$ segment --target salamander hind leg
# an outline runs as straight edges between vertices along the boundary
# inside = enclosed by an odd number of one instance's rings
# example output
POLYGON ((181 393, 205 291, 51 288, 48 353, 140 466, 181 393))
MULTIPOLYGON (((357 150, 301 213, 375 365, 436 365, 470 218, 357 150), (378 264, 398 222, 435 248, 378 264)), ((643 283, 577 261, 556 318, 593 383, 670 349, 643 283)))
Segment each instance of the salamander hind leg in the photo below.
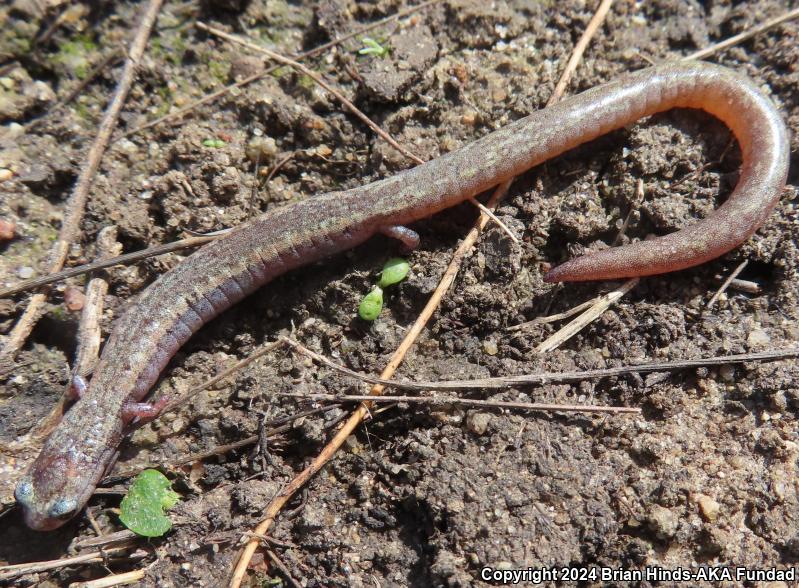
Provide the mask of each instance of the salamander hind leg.
POLYGON ((381 233, 392 238, 399 240, 402 244, 402 253, 408 253, 417 248, 420 242, 420 236, 416 232, 409 228, 401 225, 394 225, 381 228, 381 233))

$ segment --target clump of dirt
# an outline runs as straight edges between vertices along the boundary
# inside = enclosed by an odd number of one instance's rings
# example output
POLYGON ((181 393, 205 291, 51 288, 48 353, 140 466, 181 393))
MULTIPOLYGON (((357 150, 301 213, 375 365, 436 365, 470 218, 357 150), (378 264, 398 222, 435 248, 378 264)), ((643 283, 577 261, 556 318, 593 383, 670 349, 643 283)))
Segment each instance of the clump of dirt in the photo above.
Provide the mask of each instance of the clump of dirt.
MULTIPOLYGON (((484 392, 484 399, 637 406, 643 415, 535 414, 401 404, 376 412, 269 532, 283 565, 304 586, 415 585, 480 585, 482 568, 602 567, 790 566, 799 561, 799 502, 797 495, 799 368, 793 360, 484 392)), ((644 280, 624 299, 554 352, 541 356, 534 347, 561 325, 549 323, 509 332, 509 326, 571 308, 608 289, 606 284, 577 284, 558 290, 542 282, 543 269, 589 249, 611 245, 627 215, 626 240, 674 231, 711 211, 737 182, 742 157, 727 127, 697 111, 671 111, 610 134, 532 170, 518 178, 497 214, 523 242, 515 245, 497 226, 487 228, 434 319, 401 369, 401 377, 423 380, 475 378, 622 366, 636 361, 682 359, 795 346, 799 338, 799 225, 796 221, 799 130, 799 25, 790 22, 711 58, 746 74, 770 93, 792 129, 790 186, 777 209, 753 238, 726 256, 691 270, 644 280), (706 304, 721 279, 745 259, 750 263, 740 277, 762 285, 756 294, 731 290, 711 309, 706 304)), ((283 68, 170 122, 132 133, 139 126, 266 67, 259 58, 193 27, 200 20, 294 55, 407 7, 393 0, 365 3, 326 0, 304 3, 254 1, 165 5, 91 196, 80 241, 70 248, 70 266, 92 260, 97 231, 114 224, 127 251, 240 224, 259 212, 385 177, 412 165, 305 76, 283 68)), ((254 437, 315 404, 279 393, 363 393, 368 388, 285 350, 268 355, 131 436, 113 473, 158 463, 181 495, 170 533, 107 561, 27 574, 14 585, 58 585, 146 567, 143 585, 215 586, 224 584, 244 533, 255 527, 269 501, 323 447, 346 411, 336 407, 292 421, 276 436, 185 463, 185 457, 254 437)), ((559 3, 441 2, 333 47, 308 63, 420 158, 433 159, 545 105, 577 39, 592 15, 593 5, 571 1, 559 3)), ((111 54, 129 38, 140 4, 72 5, 47 12, 20 0, 0 10, 0 216, 16 223, 15 239, 0 242, 0 286, 41 272, 74 183, 123 63, 111 54)), ((284 275, 201 330, 173 359, 155 394, 183 394, 283 333, 355 370, 378 373, 423 306, 476 213, 467 203, 415 225, 423 239, 408 279, 388 292, 383 313, 372 325, 355 318, 357 305, 396 246, 382 237, 335 259, 284 275)), ((615 4, 569 86, 574 94, 625 72, 680 57, 788 10, 787 1, 715 3, 707 7, 681 0, 615 4)), ((64 288, 86 283, 79 276, 57 286, 15 369, 0 382, 0 443, 15 444, 45 417, 65 387, 79 316, 62 305, 64 288)), ((118 494, 93 497, 89 511, 57 531, 40 535, 27 529, 16 511, 6 514, 0 533, 1 564, 63 558, 96 534, 120 531, 118 494)), ((145 286, 182 259, 175 253, 105 272, 111 285, 103 318, 104 332, 145 286)), ((36 447, 3 455, 0 482, 4 503, 36 447)), ((27 297, 0 300, 0 335, 8 335, 27 297)), ((260 553, 252 565, 253 586, 282 576, 260 553)))

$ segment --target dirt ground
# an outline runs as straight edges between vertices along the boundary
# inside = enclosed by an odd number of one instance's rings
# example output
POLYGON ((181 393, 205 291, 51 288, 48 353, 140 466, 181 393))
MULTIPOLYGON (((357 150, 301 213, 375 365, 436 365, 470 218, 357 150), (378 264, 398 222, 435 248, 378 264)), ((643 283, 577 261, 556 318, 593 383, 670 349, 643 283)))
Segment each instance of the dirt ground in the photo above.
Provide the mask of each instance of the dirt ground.
MULTIPOLYGON (((605 567, 792 566, 799 564, 798 362, 784 361, 471 394, 479 398, 641 407, 642 416, 524 413, 399 405, 376 413, 276 522, 273 548, 301 586, 482 586, 481 568, 605 567)), ((670 232, 709 213, 736 185, 741 157, 727 127, 699 112, 671 111, 601 138, 525 174, 516 181, 497 214, 524 241, 517 246, 497 227, 487 229, 434 319, 400 370, 400 376, 425 381, 623 366, 635 361, 680 359, 790 347, 799 341, 797 184, 799 173, 799 24, 792 22, 710 58, 746 74, 769 92, 792 129, 790 188, 763 228, 749 242, 714 262, 666 276, 644 279, 629 295, 556 351, 541 356, 534 350, 560 323, 511 332, 506 328, 543 315, 563 312, 611 288, 607 282, 555 287, 542 282, 544 268, 612 240, 631 208, 628 239, 670 232), (763 286, 759 295, 730 290, 712 310, 705 305, 724 277, 743 260, 750 261, 742 276, 763 286), (638 180, 646 187, 643 203, 635 203, 638 180)), ((406 7, 394 0, 297 2, 228 0, 165 5, 91 194, 80 241, 70 249, 69 266, 93 259, 98 230, 116 224, 125 252, 239 224, 258 212, 385 177, 413 165, 305 77, 284 69, 175 121, 124 137, 125 132, 263 68, 262 59, 194 28, 200 20, 289 54, 307 50, 406 7), (291 154, 267 186, 265 173, 291 154)), ((317 405, 279 392, 364 393, 368 388, 285 350, 267 356, 178 410, 141 429, 125 442, 116 471, 159 463, 183 498, 171 513, 174 529, 163 538, 138 541, 121 557, 17 577, 13 586, 54 586, 147 567, 143 586, 218 586, 226 582, 243 533, 255 527, 268 501, 326 444, 343 410, 303 418, 258 451, 252 445, 184 466, 171 466, 185 456, 256 435, 262 424, 317 405)), ((360 36, 307 62, 423 160, 435 158, 543 106, 596 4, 575 0, 562 2, 443 2, 369 33, 388 54, 359 56, 360 36)), ((92 70, 128 42, 142 4, 64 4, 43 15, 33 2, 19 0, 0 8, 0 216, 16 221, 18 237, 0 244, 0 285, 39 273, 63 216, 64 206, 121 69, 118 58, 92 78, 92 70), (55 103, 87 80, 76 98, 62 107, 55 103)), ((467 203, 415 225, 422 237, 408 280, 388 291, 384 312, 372 325, 355 317, 358 304, 397 245, 381 236, 349 253, 281 277, 201 330, 172 360, 155 394, 183 393, 289 331, 306 345, 355 370, 378 373, 428 298, 476 213, 467 203)), ((625 72, 686 55, 788 10, 790 1, 710 2, 617 2, 576 73, 568 92, 577 93, 625 72)), ((78 314, 66 309, 60 283, 13 371, 0 379, 0 443, 12 443, 36 426, 60 397, 74 353, 78 314)), ((97 535, 86 514, 50 534, 28 531, 15 508, 0 519, 0 565, 54 559, 78 553, 76 545, 97 535)), ((146 285, 181 260, 171 254, 111 270, 103 332, 146 285)), ((118 492, 93 497, 89 508, 101 533, 120 531, 118 492)), ((3 456, 0 473, 5 504, 32 451, 3 456)), ((29 296, 0 300, 0 336, 9 332, 29 296)), ((258 553, 249 580, 254 587, 286 582, 258 553)))

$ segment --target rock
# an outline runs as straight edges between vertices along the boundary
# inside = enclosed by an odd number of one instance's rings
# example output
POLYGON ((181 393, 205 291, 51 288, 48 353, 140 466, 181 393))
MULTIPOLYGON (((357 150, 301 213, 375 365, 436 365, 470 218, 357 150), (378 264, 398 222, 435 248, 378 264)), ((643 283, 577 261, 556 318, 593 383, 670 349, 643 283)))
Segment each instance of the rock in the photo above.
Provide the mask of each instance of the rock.
POLYGON ((761 329, 754 329, 748 333, 747 340, 747 346, 749 349, 764 348, 770 344, 771 338, 765 330, 761 329))
POLYGON ((498 346, 496 340, 490 338, 483 341, 483 349, 486 354, 493 356, 498 353, 498 346))
POLYGON ((659 539, 666 540, 673 538, 676 534, 679 523, 677 516, 669 509, 655 504, 651 509, 647 518, 649 525, 656 534, 659 539))
POLYGON ((34 268, 27 266, 21 266, 17 271, 17 275, 19 278, 24 280, 32 278, 34 276, 35 272, 34 268))
POLYGON ((31 109, 40 108, 56 100, 56 95, 49 85, 42 81, 34 81, 23 67, 16 67, 0 80, 0 119, 22 119, 31 109))
POLYGON ((430 571, 434 585, 448 585, 450 586, 469 585, 473 582, 468 581, 468 576, 465 577, 466 561, 464 558, 449 551, 442 549, 437 554, 430 567, 430 571))
POLYGON ((466 424, 466 428, 477 435, 484 435, 488 429, 491 419, 491 414, 483 412, 471 412, 467 415, 466 424))
POLYGON ((0 217, 0 242, 4 241, 8 241, 14 238, 16 234, 16 224, 11 220, 6 218, 0 217))
POLYGON ((236 485, 231 492, 231 497, 233 506, 242 512, 248 514, 256 514, 262 512, 263 510, 275 495, 277 489, 275 483, 270 481, 256 480, 249 480, 236 485))
POLYGON ((256 136, 251 139, 246 148, 246 154, 252 163, 257 163, 261 165, 267 165, 274 157, 277 154, 278 150, 275 140, 271 137, 265 136, 256 136))
POLYGON ((694 494, 694 500, 698 506, 702 516, 706 521, 711 522, 717 520, 720 510, 720 504, 711 497, 700 493, 694 494))

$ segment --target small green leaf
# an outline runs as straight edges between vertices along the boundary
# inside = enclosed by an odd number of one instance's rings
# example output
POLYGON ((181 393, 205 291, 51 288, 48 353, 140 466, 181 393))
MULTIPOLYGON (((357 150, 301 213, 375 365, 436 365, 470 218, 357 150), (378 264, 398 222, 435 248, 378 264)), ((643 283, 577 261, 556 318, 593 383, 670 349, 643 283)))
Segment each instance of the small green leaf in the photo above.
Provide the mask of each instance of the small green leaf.
POLYGON ((409 263, 404 258, 392 258, 387 261, 382 270, 380 279, 378 282, 378 286, 382 288, 395 284, 403 280, 408 274, 410 267, 409 263))
POLYGON ((378 286, 377 286, 367 294, 360 303, 358 313, 363 320, 370 321, 374 321, 379 315, 382 309, 383 303, 383 290, 378 286))
POLYGON ((364 45, 364 47, 358 51, 359 55, 373 55, 377 57, 383 57, 388 54, 389 50, 388 48, 384 47, 377 41, 369 37, 364 37, 360 40, 364 45))
POLYGON ((120 519, 124 525, 138 535, 149 537, 158 537, 164 535, 171 527, 171 521, 163 512, 175 505, 181 497, 172 490, 169 480, 157 470, 149 469, 141 472, 134 480, 120 506, 120 519))
POLYGON ((210 139, 206 139, 202 142, 203 146, 211 148, 221 148, 225 146, 226 142, 220 139, 212 138, 208 138, 210 139))

